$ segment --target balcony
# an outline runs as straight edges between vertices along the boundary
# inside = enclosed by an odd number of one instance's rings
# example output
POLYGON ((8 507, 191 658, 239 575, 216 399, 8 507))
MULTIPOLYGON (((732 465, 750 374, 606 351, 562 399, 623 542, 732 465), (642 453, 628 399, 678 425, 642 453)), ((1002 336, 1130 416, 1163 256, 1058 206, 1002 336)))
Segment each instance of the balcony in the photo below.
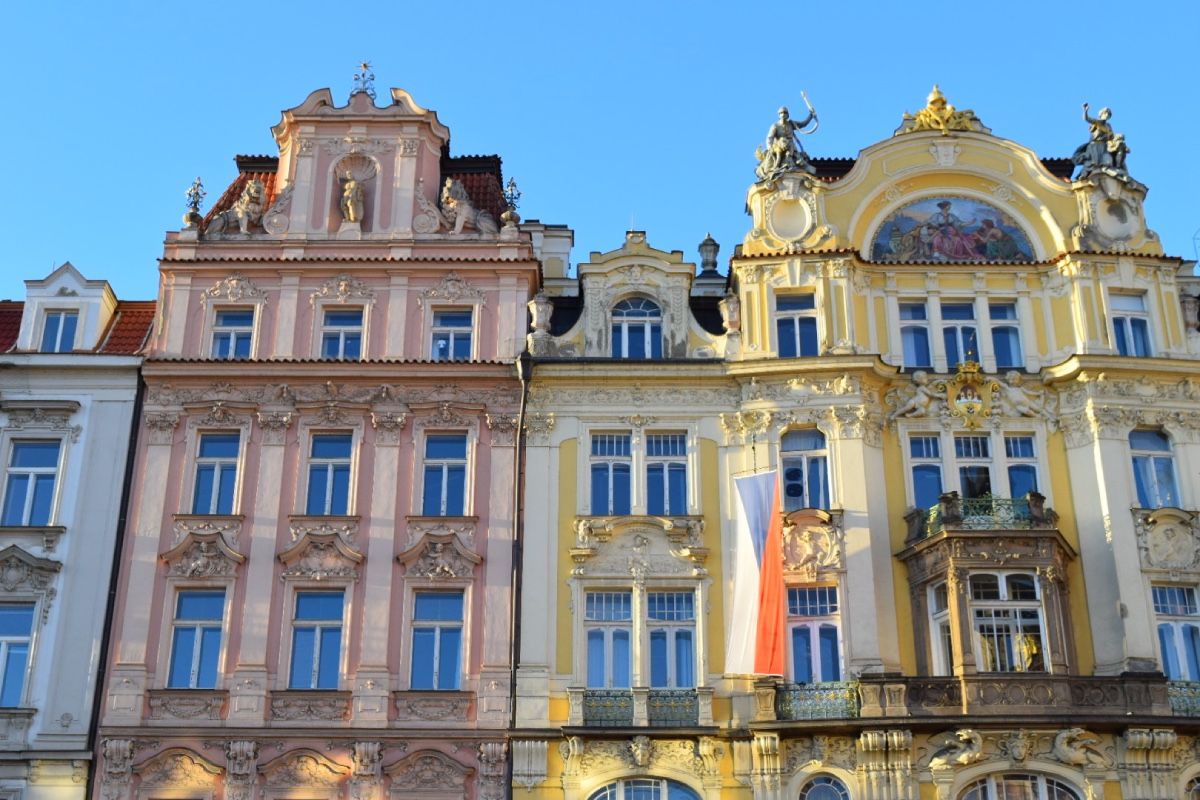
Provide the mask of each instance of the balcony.
POLYGON ((1167 692, 1172 712, 1177 716, 1200 717, 1200 682, 1194 681, 1179 681, 1173 680, 1167 682, 1167 692))
POLYGON ((859 717, 859 681, 837 681, 808 684, 782 683, 776 684, 774 703, 776 719, 785 720, 846 719, 859 717))
POLYGON ((911 544, 946 530, 970 530, 981 531, 1051 529, 1057 526, 1057 513, 1045 507, 1045 497, 1033 491, 1023 498, 1001 498, 997 497, 961 498, 957 491, 941 495, 937 505, 927 509, 913 509, 905 518, 908 525, 907 544, 911 544))
POLYGON ((594 689, 568 688, 570 713, 568 725, 590 727, 691 727, 712 725, 712 689, 708 687, 689 689, 651 689, 638 687, 630 689, 594 689))

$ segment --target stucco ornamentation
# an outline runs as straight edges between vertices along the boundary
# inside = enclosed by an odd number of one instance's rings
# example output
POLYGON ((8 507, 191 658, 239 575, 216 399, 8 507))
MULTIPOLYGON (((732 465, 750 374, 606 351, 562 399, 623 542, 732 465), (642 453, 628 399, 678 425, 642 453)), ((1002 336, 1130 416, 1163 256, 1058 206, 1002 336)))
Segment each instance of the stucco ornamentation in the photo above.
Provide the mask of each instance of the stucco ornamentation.
POLYGON ((170 788, 211 789, 217 776, 222 775, 222 768, 195 752, 183 747, 174 747, 163 751, 138 765, 133 767, 133 772, 141 776, 141 789, 170 788))
POLYGON ((236 427, 244 429, 249 429, 252 420, 247 416, 241 416, 236 412, 244 410, 231 407, 224 401, 213 401, 202 416, 191 416, 188 423, 189 427, 216 427, 225 428, 236 427))
POLYGON ((720 419, 728 444, 737 444, 754 440, 768 433, 777 416, 773 411, 749 410, 740 412, 720 414, 720 419))
POLYGON ((857 753, 854 740, 848 736, 833 736, 819 735, 801 737, 787 741, 784 746, 783 767, 785 773, 795 773, 807 765, 818 766, 831 766, 852 770, 857 767, 857 753))
POLYGON ((376 445, 395 445, 399 443, 400 434, 406 424, 407 416, 404 412, 386 411, 372 412, 371 415, 372 426, 376 429, 376 445))
POLYGON ((415 199, 422 212, 413 218, 413 228, 417 233, 428 234, 436 233, 440 229, 449 227, 448 222, 435 203, 427 197, 423 178, 418 178, 415 199))
POLYGON ((383 769, 392 779, 390 791, 393 795, 405 793, 451 792, 457 794, 464 793, 466 780, 475 770, 459 763, 443 753, 432 750, 421 750, 383 769))
POLYGON ((468 280, 462 277, 454 270, 445 274, 440 282, 418 294, 418 301, 421 305, 430 300, 439 302, 456 303, 466 300, 478 300, 481 305, 486 305, 486 294, 472 285, 468 280))
POLYGON ((152 692, 149 697, 150 709, 150 719, 173 719, 194 720, 198 719, 215 720, 220 719, 220 713, 225 701, 225 692, 220 692, 189 689, 175 692, 165 690, 152 692))
MULTIPOLYGON (((464 721, 470 700, 465 696, 431 696, 431 694, 416 692, 399 693, 395 701, 398 719, 410 721, 438 722, 447 721, 464 721)), ((445 692, 438 692, 437 695, 445 695, 445 692)))
POLYGON ((468 550, 455 534, 444 534, 442 535, 426 535, 421 543, 399 555, 398 560, 407 566, 406 574, 411 577, 421 577, 433 581, 449 579, 470 579, 473 575, 475 565, 482 563, 482 557, 468 550))
POLYGON ((277 411, 258 411, 257 417, 262 434, 262 443, 274 445, 284 444, 286 440, 286 434, 295 416, 293 412, 277 411))
POLYGON ((502 413, 487 414, 485 418, 492 435, 492 444, 496 446, 511 446, 515 444, 515 437, 517 425, 517 416, 510 414, 502 413))
POLYGON ((345 304, 348 300, 358 303, 373 304, 377 293, 366 284, 349 273, 343 272, 325 282, 317 291, 313 292, 310 298, 310 306, 314 306, 318 300, 332 301, 345 304))
POLYGON ((338 721, 348 719, 350 712, 349 697, 340 695, 306 696, 302 693, 292 692, 271 697, 270 705, 271 719, 288 721, 311 720, 338 721))
POLYGON ((927 763, 931 770, 946 769, 973 764, 983 758, 982 737, 976 730, 963 728, 931 739, 930 744, 935 747, 927 763))
MULTIPOLYGON (((160 556, 169 566, 168 575, 189 578, 223 577, 234 574, 237 565, 245 562, 246 557, 232 549, 226 542, 221 532, 210 525, 210 530, 203 532, 188 531, 181 542, 160 556)), ((176 521, 177 532, 180 523, 176 521)))
POLYGON ((555 416, 554 412, 544 413, 536 412, 526 416, 525 423, 525 430, 531 444, 540 445, 546 444, 550 433, 555 427, 555 416))
POLYGON ((1135 526, 1143 569, 1166 571, 1174 581, 1179 579, 1183 573, 1194 573, 1200 571, 1200 527, 1196 515, 1179 509, 1163 508, 1147 512, 1135 512, 1135 526))
POLYGON ((247 800, 251 795, 257 779, 256 768, 259 751, 259 744, 252 740, 233 740, 225 743, 224 750, 226 758, 225 791, 225 800, 247 800))
POLYGON ((424 537, 436 538, 452 536, 457 537, 467 549, 473 548, 474 544, 476 520, 471 518, 423 517, 417 518, 411 517, 407 519, 408 547, 410 548, 424 537))
POLYGON ((893 421, 900 418, 910 418, 936 416, 942 411, 947 397, 944 382, 935 382, 927 372, 918 369, 912 375, 912 383, 890 388, 885 395, 885 403, 894 409, 888 413, 888 419, 893 421))
POLYGON ((38 407, 19 410, 15 409, 8 410, 8 418, 5 427, 10 430, 29 431, 46 431, 52 433, 66 434, 72 442, 77 442, 82 431, 82 427, 78 425, 71 425, 69 421, 73 410, 66 409, 53 409, 38 407))
POLYGON ((577 543, 570 553, 577 566, 572 571, 572 576, 632 576, 635 582, 654 576, 702 577, 708 574, 703 566, 709 551, 702 546, 702 520, 675 520, 651 517, 624 517, 610 519, 581 519, 576 522, 577 543))
POLYGON ((448 226, 452 226, 451 234, 461 234, 466 226, 474 229, 479 236, 494 236, 498 234, 499 228, 495 220, 489 212, 475 207, 466 189, 459 180, 447 177, 441 195, 442 212, 448 226))
POLYGON ((118 800, 126 796, 132 779, 132 760, 135 750, 134 739, 106 739, 101 742, 100 750, 103 757, 103 771, 100 778, 102 796, 107 800, 118 800))
POLYGON ((806 509, 788 514, 784 522, 784 572, 797 574, 809 581, 815 580, 818 572, 825 570, 837 570, 843 568, 844 536, 840 512, 830 513, 816 509, 806 509))
POLYGON ((337 533, 315 533, 306 531, 294 545, 278 557, 287 566, 280 574, 280 580, 285 581, 290 578, 303 578, 316 580, 337 579, 357 581, 360 576, 357 566, 364 560, 364 555, 351 548, 337 533))
POLYGON ((219 300, 237 303, 250 303, 257 302, 266 303, 268 299, 268 292, 260 288, 249 278, 239 271, 235 271, 201 294, 201 304, 214 300, 219 300))
POLYGON ((263 181, 259 179, 251 179, 232 207, 216 214, 208 225, 204 235, 210 237, 226 233, 227 229, 236 224, 241 234, 246 235, 251 232, 250 228, 260 223, 266 202, 266 190, 263 181))
POLYGON ((281 191, 263 217, 262 224, 265 230, 271 234, 279 234, 287 231, 290 224, 289 214, 291 210, 291 202, 295 187, 293 182, 281 191))
MULTIPOLYGON (((334 762, 315 750, 301 748, 284 754, 258 768, 259 773, 265 776, 265 785, 269 789, 293 788, 297 787, 335 789, 340 785, 340 780, 351 770, 334 762)), ((298 717, 280 717, 273 714, 275 719, 294 719, 298 717)), ((324 719, 341 719, 337 717, 318 717, 324 719)), ((274 700, 271 708, 274 713, 274 700)))
POLYGON ((12 545, 0 551, 0 589, 10 593, 18 590, 40 594, 43 598, 42 607, 42 623, 48 619, 51 606, 58 591, 50 585, 63 566, 61 562, 38 557, 28 553, 17 545, 12 545))
POLYGON ((1101 741, 1078 726, 1062 730, 1055 735, 1052 752, 1054 758, 1068 765, 1081 767, 1098 766, 1110 766, 1109 761, 1097 746, 1101 741))
POLYGON ((478 781, 481 797, 485 800, 499 800, 504 797, 504 781, 506 769, 506 761, 507 745, 503 742, 481 742, 477 749, 479 770, 478 775, 478 781))

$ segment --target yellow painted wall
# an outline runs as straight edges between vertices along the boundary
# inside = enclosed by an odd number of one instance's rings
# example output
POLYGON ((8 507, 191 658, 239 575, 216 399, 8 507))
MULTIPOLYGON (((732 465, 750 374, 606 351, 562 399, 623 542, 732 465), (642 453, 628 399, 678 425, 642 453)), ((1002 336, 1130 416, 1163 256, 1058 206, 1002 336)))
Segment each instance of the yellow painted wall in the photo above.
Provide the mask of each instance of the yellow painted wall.
POLYGON ((720 588, 724 586, 721 539, 721 517, 719 484, 720 468, 717 442, 707 439, 699 439, 701 510, 705 520, 705 545, 711 550, 705 564, 711 579, 711 588, 708 595, 711 612, 705 616, 708 650, 707 654, 709 673, 724 674, 724 655, 725 635, 723 626, 724 614, 723 607, 724 593, 720 588))
MULTIPOLYGON (((559 473, 558 477, 559 499, 558 532, 560 563, 558 574, 564 578, 571 573, 574 563, 569 551, 575 545, 574 524, 578 500, 578 488, 576 483, 578 460, 578 444, 575 438, 563 440, 559 447, 559 473)), ((570 598, 566 596, 567 588, 560 580, 549 597, 557 598, 557 635, 555 665, 556 674, 569 676, 574 673, 573 656, 573 620, 569 605, 570 598)), ((566 719, 565 708, 561 719, 566 719)))

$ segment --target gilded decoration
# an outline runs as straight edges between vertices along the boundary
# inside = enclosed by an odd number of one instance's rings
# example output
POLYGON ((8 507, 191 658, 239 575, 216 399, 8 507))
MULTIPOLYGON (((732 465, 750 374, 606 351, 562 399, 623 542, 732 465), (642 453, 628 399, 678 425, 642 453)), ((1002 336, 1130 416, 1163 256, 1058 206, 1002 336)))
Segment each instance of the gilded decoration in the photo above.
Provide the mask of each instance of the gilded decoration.
POLYGON ((902 123, 896 134, 929 131, 938 131, 944 136, 953 131, 970 131, 990 133, 990 130, 983 125, 972 110, 959 111, 949 102, 936 84, 927 98, 927 106, 914 114, 904 113, 902 123))
POLYGON ((1000 384, 996 381, 981 377, 978 363, 971 361, 958 365, 958 372, 952 380, 939 384, 939 388, 946 392, 947 400, 951 416, 962 420, 964 428, 971 429, 980 428, 982 420, 991 417, 993 412, 993 397, 1000 389, 1000 384))
POLYGON ((1001 261, 1031 262, 1035 260, 1029 239, 1015 218, 989 203, 974 198, 936 195, 911 202, 890 213, 880 225, 871 245, 870 256, 873 261, 888 263, 937 263, 1001 261))

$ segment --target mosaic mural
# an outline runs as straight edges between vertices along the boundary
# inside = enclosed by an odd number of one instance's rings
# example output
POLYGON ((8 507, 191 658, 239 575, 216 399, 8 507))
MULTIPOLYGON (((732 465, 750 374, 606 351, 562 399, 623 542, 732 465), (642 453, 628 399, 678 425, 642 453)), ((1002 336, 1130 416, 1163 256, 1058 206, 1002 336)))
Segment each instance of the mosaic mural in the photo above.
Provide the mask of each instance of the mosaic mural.
POLYGON ((985 261, 1033 261, 1033 251, 1026 236, 1009 215, 989 204, 970 198, 943 196, 935 196, 909 203, 889 215, 880 227, 871 249, 872 260, 879 262, 962 262, 985 261))

